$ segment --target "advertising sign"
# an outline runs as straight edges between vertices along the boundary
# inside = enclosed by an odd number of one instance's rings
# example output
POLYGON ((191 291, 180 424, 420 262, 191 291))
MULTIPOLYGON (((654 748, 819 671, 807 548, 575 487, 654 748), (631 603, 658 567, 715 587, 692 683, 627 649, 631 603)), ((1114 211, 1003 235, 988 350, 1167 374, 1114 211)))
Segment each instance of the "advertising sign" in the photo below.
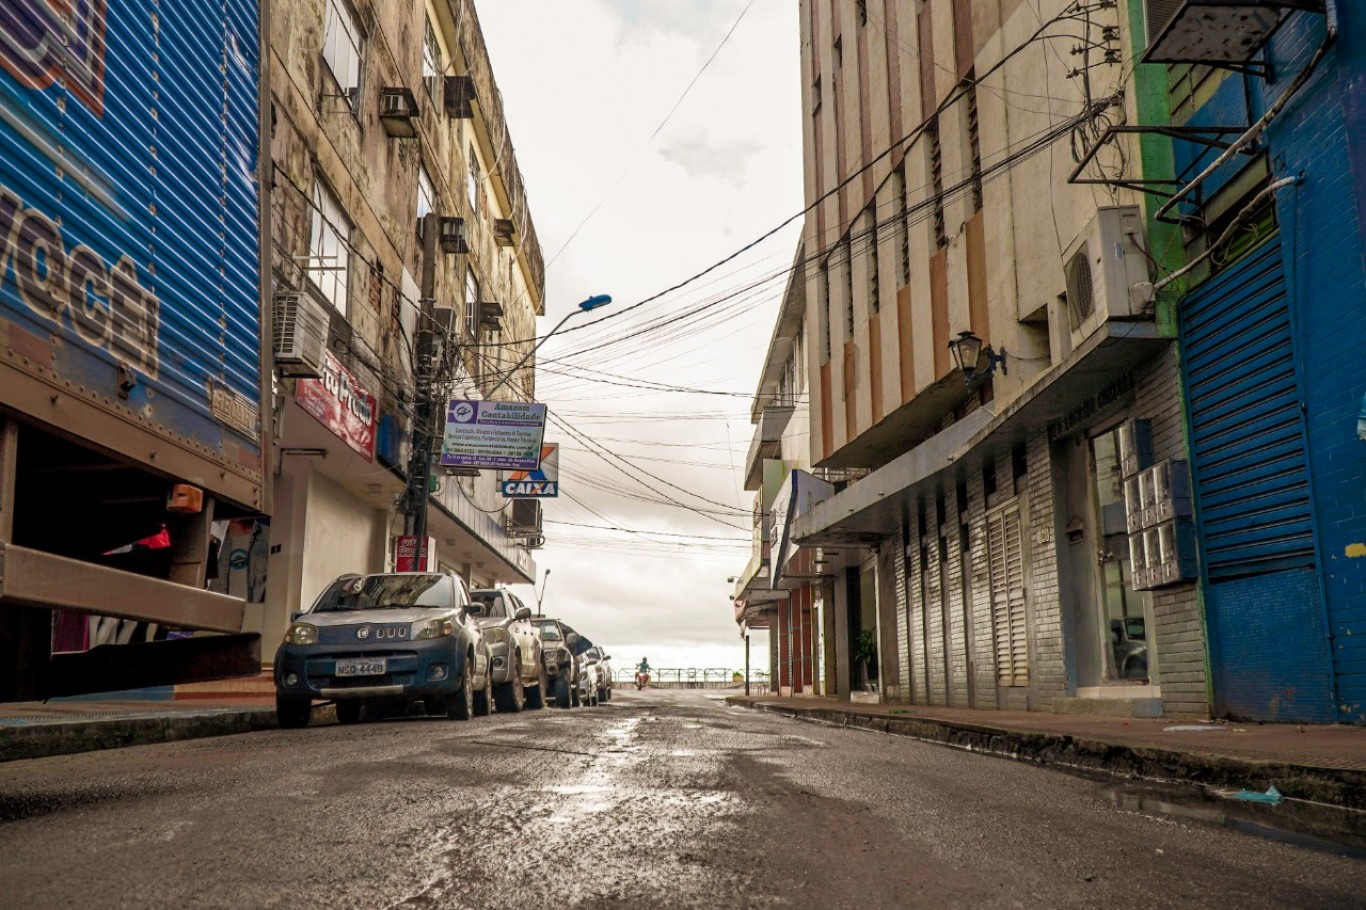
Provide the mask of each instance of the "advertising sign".
POLYGON ((545 404, 501 401, 452 400, 448 403, 440 462, 443 467, 508 469, 532 471, 540 468, 546 410, 545 404))
POLYGON ((394 571, 399 572, 424 572, 429 570, 429 556, 435 552, 435 538, 428 537, 426 548, 419 547, 419 538, 414 535, 399 535, 395 541, 395 562, 394 571))
POLYGON ((539 469, 514 471, 501 484, 503 495, 508 498, 551 498, 558 497, 559 472, 558 467, 558 444, 547 443, 542 446, 539 469))
POLYGON ((785 480, 776 497, 772 509, 772 538, 770 588, 777 588, 781 573, 798 549, 791 537, 791 525, 801 515, 808 511, 817 503, 833 495, 835 490, 833 485, 802 470, 793 470, 785 480))
POLYGON ((296 399, 300 407, 313 416, 354 451, 369 461, 374 461, 377 401, 329 351, 325 356, 322 380, 300 379, 296 391, 296 399))

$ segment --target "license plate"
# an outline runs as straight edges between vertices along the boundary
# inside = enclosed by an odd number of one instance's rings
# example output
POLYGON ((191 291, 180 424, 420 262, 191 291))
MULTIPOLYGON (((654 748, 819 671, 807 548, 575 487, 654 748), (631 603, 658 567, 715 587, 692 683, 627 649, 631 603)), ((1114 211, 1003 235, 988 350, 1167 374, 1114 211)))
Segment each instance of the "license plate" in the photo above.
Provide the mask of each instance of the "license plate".
POLYGON ((334 675, 338 677, 371 676, 385 675, 386 671, 386 659, 367 658, 369 659, 337 659, 334 675))

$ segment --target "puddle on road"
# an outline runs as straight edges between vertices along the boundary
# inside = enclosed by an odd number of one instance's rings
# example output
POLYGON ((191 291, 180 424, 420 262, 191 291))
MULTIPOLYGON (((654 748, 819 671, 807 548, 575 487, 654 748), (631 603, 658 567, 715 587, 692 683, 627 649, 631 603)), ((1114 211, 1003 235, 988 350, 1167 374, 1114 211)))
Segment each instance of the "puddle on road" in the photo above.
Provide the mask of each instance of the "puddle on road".
POLYGON ((1278 805, 1245 803, 1228 800, 1210 791, 1188 787, 1135 781, 1103 786, 1102 792, 1119 809, 1219 826, 1264 839, 1354 859, 1366 859, 1366 812, 1297 800, 1288 800, 1278 805))

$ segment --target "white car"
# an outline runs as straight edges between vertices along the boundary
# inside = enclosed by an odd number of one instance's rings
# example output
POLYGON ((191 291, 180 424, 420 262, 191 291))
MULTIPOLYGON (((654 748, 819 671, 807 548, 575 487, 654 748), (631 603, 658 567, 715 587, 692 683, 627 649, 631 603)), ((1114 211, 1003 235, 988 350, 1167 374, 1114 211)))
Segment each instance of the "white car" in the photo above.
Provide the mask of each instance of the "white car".
POLYGON ((583 653, 579 660, 579 693, 581 703, 586 706, 595 706, 610 699, 612 682, 609 660, 600 647, 594 646, 583 653))
POLYGON ((498 712, 519 712, 524 708, 539 709, 545 706, 549 689, 546 670, 543 664, 541 638, 531 620, 531 611, 510 591, 503 589, 483 589, 470 592, 469 614, 482 633, 490 654, 494 699, 498 712))

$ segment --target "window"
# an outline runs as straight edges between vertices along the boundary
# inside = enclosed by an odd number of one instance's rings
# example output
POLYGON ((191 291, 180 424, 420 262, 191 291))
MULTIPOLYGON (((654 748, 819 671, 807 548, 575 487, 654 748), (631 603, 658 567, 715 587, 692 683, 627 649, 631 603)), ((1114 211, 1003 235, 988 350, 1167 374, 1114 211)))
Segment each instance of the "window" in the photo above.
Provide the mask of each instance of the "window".
POLYGON ((474 147, 470 145, 468 152, 469 167, 468 186, 468 195, 472 214, 478 215, 480 209, 479 201, 482 194, 482 178, 480 166, 474 147))
POLYGON ((970 199, 973 213, 982 210, 983 204, 982 156, 981 155, 977 89, 970 70, 967 94, 967 103, 965 109, 967 140, 970 153, 971 179, 971 190, 970 199))
POLYGON ((868 11, 867 0, 856 0, 855 4, 856 6, 857 19, 860 26, 866 26, 868 19, 868 11))
POLYGON ((313 193, 314 203, 307 270, 308 275, 323 297, 345 316, 347 312, 350 254, 350 239, 353 226, 333 193, 319 180, 315 180, 313 193))
POLYGON ((817 287, 822 344, 823 362, 828 362, 832 356, 830 286, 829 264, 828 260, 820 264, 817 287))
POLYGON ((834 59, 835 68, 839 68, 842 67, 842 35, 835 38, 833 45, 834 59))
POLYGON ((424 216, 435 211, 435 191, 429 174, 425 167, 420 165, 418 179, 416 215, 418 222, 419 232, 421 228, 421 223, 424 216))
POLYGON ((896 214, 896 235, 899 254, 900 286, 909 285, 911 276, 909 234, 907 222, 905 163, 902 167, 895 169, 892 174, 892 182, 894 197, 894 210, 896 214))
POLYGON ((466 332, 472 336, 476 335, 476 325, 478 305, 480 294, 480 286, 472 268, 467 270, 466 277, 465 326, 466 332))
POLYGON ((931 177, 931 190, 933 194, 933 227, 935 243, 940 247, 948 246, 948 239, 946 231, 943 184, 943 168, 942 149, 940 141, 938 117, 934 116, 925 131, 929 141, 929 165, 931 177))
POLYGON ((878 229, 876 202, 868 207, 865 228, 868 237, 867 270, 869 301, 872 314, 880 312, 880 285, 878 229))
POLYGON ((439 108, 441 96, 442 78, 441 52, 436 33, 431 20, 426 20, 423 48, 423 79, 427 92, 433 103, 439 108))
POLYGON ((852 261, 852 244, 850 238, 846 236, 843 243, 842 254, 843 258, 842 271, 844 282, 846 341, 852 341, 854 337, 854 324, 853 276, 852 261))
POLYGON ((817 76, 814 81, 812 87, 812 107, 811 112, 813 117, 818 114, 822 105, 822 84, 821 77, 817 76))
POLYGON ((363 70, 362 64, 364 44, 359 22, 347 0, 327 0, 323 49, 323 57, 341 92, 349 97, 353 110, 358 107, 363 70))

